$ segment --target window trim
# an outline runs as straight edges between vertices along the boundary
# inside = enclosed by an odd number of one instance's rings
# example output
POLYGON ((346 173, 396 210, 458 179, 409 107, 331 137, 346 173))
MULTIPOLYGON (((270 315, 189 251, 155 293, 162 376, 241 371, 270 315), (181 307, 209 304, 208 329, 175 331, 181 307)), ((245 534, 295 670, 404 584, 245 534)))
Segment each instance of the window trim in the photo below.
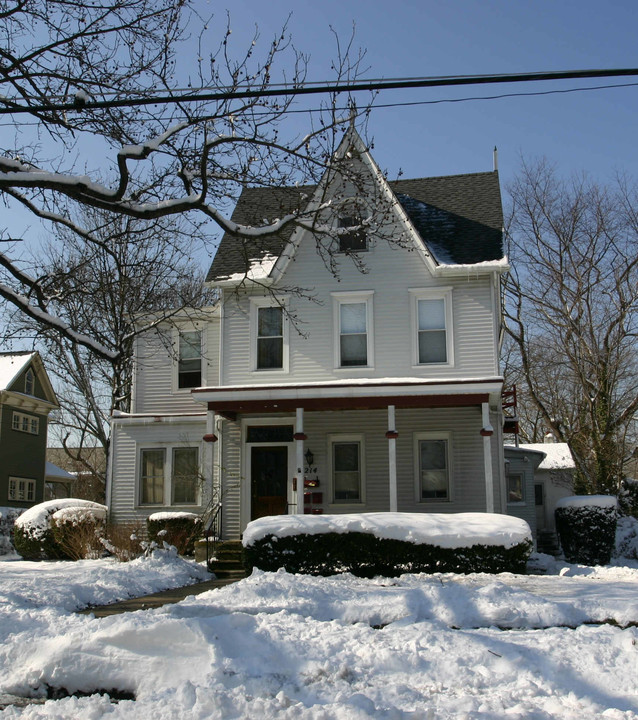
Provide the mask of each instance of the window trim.
POLYGON ((27 478, 16 476, 9 476, 7 487, 7 500, 13 502, 36 503, 36 480, 32 478, 27 478), (19 483, 25 483, 25 498, 19 498, 19 483), (32 490, 32 496, 30 500, 28 496, 29 494, 28 488, 32 490))
POLYGON ((190 394, 193 387, 183 388, 179 388, 179 369, 180 347, 180 334, 188 332, 200 332, 200 386, 206 386, 206 369, 207 363, 205 362, 206 350, 206 333, 205 326, 199 323, 189 326, 182 326, 174 327, 172 332, 173 338, 173 361, 172 384, 173 393, 180 394, 190 394))
POLYGON ((277 297, 259 297, 250 299, 250 371, 261 375, 266 373, 283 374, 289 373, 289 320, 288 316, 289 308, 289 296, 279 296, 277 297), (258 356, 257 352, 258 340, 258 311, 262 308, 270 308, 273 307, 279 307, 282 311, 282 368, 260 368, 257 366, 258 356))
POLYGON ((452 286, 436 288, 409 288, 411 320, 412 364, 413 369, 433 367, 454 367, 455 361, 454 355, 453 310, 452 286), (444 309, 446 340, 446 348, 447 360, 443 362, 419 363, 419 337, 418 314, 418 304, 419 300, 444 300, 444 309))
POLYGON ((417 503, 430 505, 441 504, 446 505, 454 501, 453 470, 453 449, 452 445, 453 441, 452 432, 448 431, 429 431, 425 432, 416 432, 413 434, 414 456, 415 496, 417 503), (421 475, 421 465, 420 442, 424 440, 442 440, 447 442, 447 475, 448 497, 444 499, 440 498, 422 498, 421 475))
POLYGON ((191 443, 185 442, 157 443, 146 443, 138 445, 136 462, 137 464, 135 476, 136 480, 136 506, 143 508, 200 508, 202 503, 202 489, 199 485, 196 492, 196 503, 173 503, 173 480, 174 450, 182 448, 193 448, 197 450, 198 458, 198 473, 201 477, 203 456, 201 443, 191 443), (142 502, 143 482, 142 484, 143 453, 147 451, 156 451, 161 449, 164 453, 163 470, 163 498, 161 503, 142 502))
POLYGON ((329 487, 330 499, 328 504, 332 507, 344 508, 350 506, 360 507, 366 503, 366 468, 365 435, 361 433, 349 434, 343 434, 331 434, 327 436, 327 465, 330 489, 329 487), (334 445, 340 443, 353 443, 355 442, 359 443, 359 500, 339 500, 335 499, 335 486, 333 452, 334 445))
POLYGON ((334 369, 340 371, 369 370, 374 369, 374 326, 373 303, 374 289, 365 291, 337 292, 330 293, 333 300, 333 356, 334 369), (366 335, 367 365, 341 365, 341 318, 340 307, 345 304, 365 304, 366 310, 366 335))
POLYGON ((40 418, 34 415, 29 414, 16 411, 13 411, 11 429, 15 431, 24 433, 36 436, 40 434, 40 418), (28 430, 21 427, 25 419, 28 423, 28 430))

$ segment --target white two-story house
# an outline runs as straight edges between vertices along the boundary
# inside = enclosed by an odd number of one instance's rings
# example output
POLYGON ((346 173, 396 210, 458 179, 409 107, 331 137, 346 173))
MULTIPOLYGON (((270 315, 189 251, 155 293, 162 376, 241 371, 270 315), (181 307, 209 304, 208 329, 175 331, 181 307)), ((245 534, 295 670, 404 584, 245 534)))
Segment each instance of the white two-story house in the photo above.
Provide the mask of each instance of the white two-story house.
POLYGON ((238 538, 250 520, 266 514, 399 511, 414 512, 506 512, 501 399, 503 381, 499 372, 500 280, 507 267, 502 245, 502 210, 497 172, 387 182, 354 130, 349 131, 338 152, 350 159, 348 178, 328 173, 316 187, 245 189, 232 218, 242 225, 261 225, 281 217, 299 202, 317 210, 315 230, 306 224, 289 225, 283 233, 248 242, 226 233, 210 269, 207 281, 221 292, 217 306, 172 328, 138 340, 133 413, 114 417, 108 498, 112 521, 130 521, 160 510, 201 510, 211 497, 222 498, 221 531, 224 539, 238 538))

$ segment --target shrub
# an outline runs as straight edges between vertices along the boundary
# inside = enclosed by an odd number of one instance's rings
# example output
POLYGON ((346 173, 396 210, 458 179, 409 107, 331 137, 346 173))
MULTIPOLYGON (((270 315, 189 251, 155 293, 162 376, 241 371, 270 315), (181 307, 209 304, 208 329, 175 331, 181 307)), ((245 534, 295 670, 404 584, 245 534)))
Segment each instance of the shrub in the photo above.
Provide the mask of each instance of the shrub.
POLYGON ((104 535, 106 512, 88 507, 67 507, 56 511, 51 517, 51 531, 57 547, 61 549, 65 556, 73 560, 86 559, 96 559, 102 556, 104 549, 101 539, 104 535))
POLYGON ((194 555, 194 543, 201 533, 202 528, 200 517, 194 513, 182 512, 161 512, 151 515, 147 520, 147 530, 149 542, 157 542, 161 546, 162 542, 175 546, 179 555, 194 555))
POLYGON ((0 510, 0 555, 6 555, 14 552, 13 538, 14 532, 14 524, 16 519, 24 510, 20 508, 14 508, 2 507, 0 510))
POLYGON ((509 548, 496 545, 474 545, 470 547, 444 548, 432 544, 418 543, 393 539, 381 539, 371 534, 359 532, 328 532, 317 534, 299 534, 280 537, 268 535, 244 548, 244 560, 248 571, 255 567, 265 571, 274 571, 282 567, 289 572, 316 575, 329 575, 346 572, 362 577, 372 577, 379 575, 390 577, 406 573, 420 573, 451 572, 460 573, 483 572, 496 573, 503 572, 524 573, 533 544, 527 539, 509 548))
POLYGON ((616 498, 609 496, 575 496, 562 499, 557 505, 555 512, 556 526, 562 548, 567 562, 589 565, 604 565, 609 563, 615 543, 616 525, 617 521, 616 498))
POLYGON ((101 538, 101 542, 105 550, 116 558, 119 562, 127 562, 141 556, 144 551, 141 542, 145 535, 145 531, 139 522, 132 523, 106 524, 104 537, 101 538))
POLYGON ((105 514, 107 509, 104 505, 76 498, 65 498, 41 503, 28 509, 16 520, 14 528, 14 542, 16 550, 24 559, 31 560, 54 559, 70 559, 65 551, 59 546, 54 537, 52 529, 52 516, 61 508, 88 507, 105 514))

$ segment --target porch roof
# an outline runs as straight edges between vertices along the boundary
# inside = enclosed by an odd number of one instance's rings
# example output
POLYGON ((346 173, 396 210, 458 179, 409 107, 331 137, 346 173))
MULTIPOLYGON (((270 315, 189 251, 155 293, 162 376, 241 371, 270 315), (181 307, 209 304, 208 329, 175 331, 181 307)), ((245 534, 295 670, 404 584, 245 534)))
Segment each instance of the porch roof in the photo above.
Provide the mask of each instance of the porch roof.
POLYGON ((380 409, 392 405, 398 408, 453 407, 480 405, 495 397, 500 397, 503 383, 502 376, 475 379, 435 380, 412 379, 412 378, 334 381, 301 384, 267 385, 244 385, 196 388, 192 391, 194 400, 207 405, 208 409, 220 415, 232 418, 241 413, 266 413, 291 412, 298 408, 310 411, 327 411, 380 409))

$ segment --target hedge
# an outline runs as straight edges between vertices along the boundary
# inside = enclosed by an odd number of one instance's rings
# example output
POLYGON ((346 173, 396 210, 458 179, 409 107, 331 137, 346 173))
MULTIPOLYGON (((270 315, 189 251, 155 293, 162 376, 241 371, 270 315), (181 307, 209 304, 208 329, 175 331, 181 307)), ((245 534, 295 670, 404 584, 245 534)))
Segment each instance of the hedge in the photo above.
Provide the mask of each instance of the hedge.
POLYGON ((566 505, 558 506, 555 511, 556 527, 566 562, 588 565, 604 565, 609 564, 614 547, 617 519, 617 511, 615 506, 601 506, 593 504, 581 505, 566 505))
POLYGON ((200 517, 194 513, 180 512, 161 512, 150 516, 147 520, 147 531, 149 540, 161 545, 163 541, 175 547, 180 555, 194 555, 194 542, 199 538, 202 529, 200 517))

